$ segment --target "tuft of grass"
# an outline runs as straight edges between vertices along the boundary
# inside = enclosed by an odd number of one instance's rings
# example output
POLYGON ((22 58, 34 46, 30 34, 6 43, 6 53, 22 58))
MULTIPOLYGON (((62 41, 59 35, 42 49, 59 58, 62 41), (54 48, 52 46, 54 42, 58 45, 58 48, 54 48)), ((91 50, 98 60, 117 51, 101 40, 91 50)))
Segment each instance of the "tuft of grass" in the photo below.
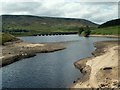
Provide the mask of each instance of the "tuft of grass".
POLYGON ((9 42, 15 41, 18 40, 17 38, 10 34, 6 33, 0 33, 0 45, 4 45, 4 43, 9 42))

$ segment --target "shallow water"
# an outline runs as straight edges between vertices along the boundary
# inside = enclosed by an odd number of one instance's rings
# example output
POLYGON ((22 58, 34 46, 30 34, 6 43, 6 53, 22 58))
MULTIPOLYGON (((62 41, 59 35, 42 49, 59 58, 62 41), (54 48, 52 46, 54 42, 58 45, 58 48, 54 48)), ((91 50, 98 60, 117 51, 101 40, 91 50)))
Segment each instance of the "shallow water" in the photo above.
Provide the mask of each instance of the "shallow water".
POLYGON ((51 53, 41 53, 37 54, 37 56, 30 58, 24 59, 14 63, 6 66, 0 69, 0 72, 2 69, 2 87, 5 88, 64 88, 69 86, 75 80, 79 77, 83 76, 82 75, 79 71, 80 70, 75 69, 74 65, 72 64, 76 61, 82 58, 93 56, 91 54, 91 52, 95 50, 93 43, 97 41, 114 40, 116 40, 116 38, 111 38, 95 37, 91 37, 87 38, 83 37, 79 37, 78 35, 59 35, 57 36, 37 36, 19 37, 19 38, 27 42, 61 42, 68 41, 67 43, 63 43, 67 48, 67 49, 51 53))

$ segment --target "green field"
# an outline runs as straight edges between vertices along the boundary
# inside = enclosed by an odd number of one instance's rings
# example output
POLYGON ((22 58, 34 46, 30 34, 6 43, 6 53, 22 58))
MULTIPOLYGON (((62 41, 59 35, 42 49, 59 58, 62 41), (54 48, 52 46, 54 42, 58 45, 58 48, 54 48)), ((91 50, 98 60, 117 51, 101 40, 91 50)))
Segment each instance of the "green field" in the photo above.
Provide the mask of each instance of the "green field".
POLYGON ((106 35, 116 35, 120 34, 120 26, 113 26, 109 27, 100 28, 92 30, 91 29, 91 34, 95 34, 106 35))

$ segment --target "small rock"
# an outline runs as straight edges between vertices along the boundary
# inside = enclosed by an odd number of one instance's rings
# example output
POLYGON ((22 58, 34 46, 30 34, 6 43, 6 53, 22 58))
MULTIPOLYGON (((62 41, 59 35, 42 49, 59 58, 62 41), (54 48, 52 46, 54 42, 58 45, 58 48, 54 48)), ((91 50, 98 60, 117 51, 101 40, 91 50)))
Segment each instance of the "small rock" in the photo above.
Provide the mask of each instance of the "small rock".
POLYGON ((76 83, 76 81, 73 81, 73 83, 76 83))

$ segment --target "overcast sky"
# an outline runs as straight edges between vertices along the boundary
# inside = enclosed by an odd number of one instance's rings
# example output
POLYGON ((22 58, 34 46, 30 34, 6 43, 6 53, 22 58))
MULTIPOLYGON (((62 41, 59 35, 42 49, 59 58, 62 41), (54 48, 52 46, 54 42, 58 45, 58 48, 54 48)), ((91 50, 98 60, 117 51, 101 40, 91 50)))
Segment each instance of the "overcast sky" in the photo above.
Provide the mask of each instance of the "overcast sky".
POLYGON ((42 0, 36 1, 38 0, 34 0, 27 2, 23 2, 23 0, 19 0, 22 2, 15 2, 15 0, 10 0, 12 1, 6 0, 3 1, 5 2, 2 2, 2 9, 0 11, 1 16, 3 14, 22 15, 34 15, 41 16, 58 17, 75 18, 85 19, 90 20, 96 23, 100 24, 106 22, 106 21, 118 18, 118 3, 116 2, 104 2, 106 1, 102 2, 80 2, 80 0, 70 0, 72 1, 66 0, 60 0, 62 1, 54 0, 42 0))

